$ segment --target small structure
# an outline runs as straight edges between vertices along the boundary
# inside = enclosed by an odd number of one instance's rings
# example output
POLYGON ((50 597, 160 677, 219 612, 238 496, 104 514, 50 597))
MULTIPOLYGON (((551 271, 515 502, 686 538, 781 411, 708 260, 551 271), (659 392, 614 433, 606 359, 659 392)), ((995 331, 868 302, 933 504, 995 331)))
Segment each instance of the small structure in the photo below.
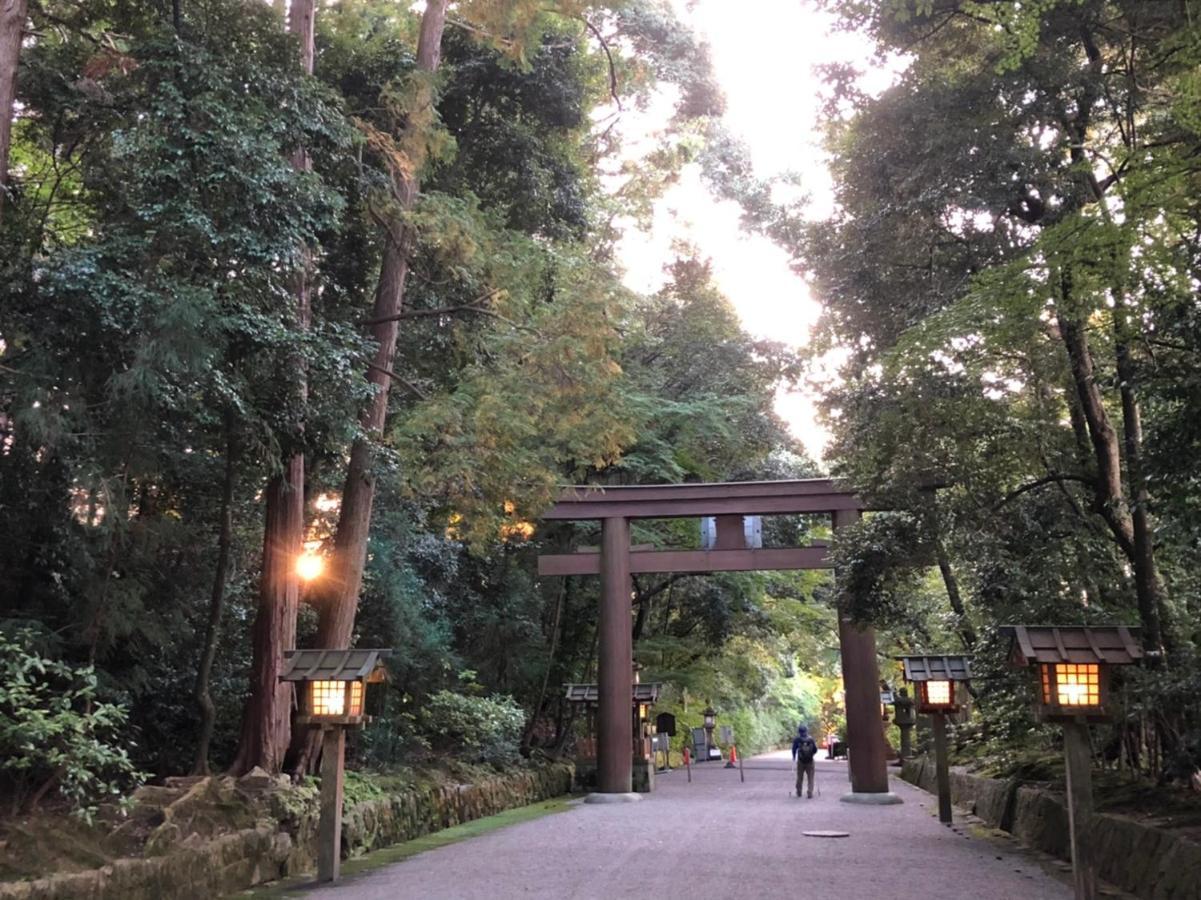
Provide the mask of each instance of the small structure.
POLYGON ((706 706, 703 712, 703 726, 705 733, 705 746, 706 750, 704 759, 708 760, 712 758, 714 748, 713 733, 716 722, 716 712, 710 704, 706 706))
MULTIPOLYGON (((631 707, 632 735, 632 779, 634 791, 638 793, 651 792, 654 786, 654 747, 652 738, 656 732, 651 712, 661 693, 662 683, 636 683, 632 684, 631 707)), ((597 752, 595 723, 596 713, 600 700, 599 684, 568 684, 564 685, 566 701, 584 709, 587 719, 587 737, 577 743, 577 771, 589 770, 595 763, 597 752)))
POLYGON ((383 649, 307 649, 285 651, 284 668, 279 680, 299 683, 297 693, 301 712, 296 718, 297 723, 320 728, 323 732, 320 811, 318 845, 318 882, 337 881, 340 871, 341 817, 343 801, 345 737, 347 728, 360 727, 371 720, 365 713, 367 685, 386 680, 386 672, 380 660, 392 651, 383 649))
POLYGON ((901 688, 897 691, 893 701, 894 711, 894 720, 900 731, 901 739, 901 745, 899 755, 902 762, 912 756, 912 732, 916 722, 915 704, 913 699, 909 697, 907 689, 901 688))
POLYGON ((1076 900, 1093 900, 1097 895, 1097 883, 1088 827, 1092 817, 1091 758, 1088 723, 1106 721, 1109 716, 1110 673, 1113 666, 1134 664, 1142 660, 1145 653, 1132 634, 1139 629, 1131 626, 1025 626, 1005 626, 1001 631, 1011 636, 1010 661, 1017 666, 1037 666, 1036 712, 1040 719, 1062 723, 1067 780, 1069 822, 1076 900))
POLYGON ((931 715, 934 735, 940 821, 949 825, 952 819, 946 727, 946 716, 959 710, 961 686, 971 679, 970 660, 966 655, 909 655, 898 657, 903 666, 905 681, 915 685, 917 713, 931 715))

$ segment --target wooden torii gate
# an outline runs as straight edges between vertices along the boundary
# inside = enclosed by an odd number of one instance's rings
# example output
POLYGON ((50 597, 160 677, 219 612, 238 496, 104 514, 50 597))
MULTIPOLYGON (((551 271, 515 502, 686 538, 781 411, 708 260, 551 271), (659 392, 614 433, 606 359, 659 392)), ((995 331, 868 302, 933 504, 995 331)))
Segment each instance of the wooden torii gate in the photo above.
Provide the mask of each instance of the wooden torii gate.
MULTIPOLYGON (((540 555, 538 570, 542 576, 600 575, 597 779, 600 794, 629 794, 632 786, 632 727, 629 710, 632 683, 631 575, 646 573, 683 573, 831 568, 826 545, 778 549, 751 549, 745 544, 744 515, 830 514, 834 530, 857 521, 863 508, 857 496, 829 479, 608 487, 586 486, 567 488, 543 518, 547 520, 600 520, 602 524, 602 552, 540 555), (654 551, 630 548, 630 521, 636 518, 711 517, 716 519, 715 549, 695 551, 654 551)), ((889 791, 885 746, 880 717, 879 675, 873 628, 858 628, 840 613, 839 633, 847 717, 852 792, 841 799, 848 802, 895 803, 901 800, 889 791)))

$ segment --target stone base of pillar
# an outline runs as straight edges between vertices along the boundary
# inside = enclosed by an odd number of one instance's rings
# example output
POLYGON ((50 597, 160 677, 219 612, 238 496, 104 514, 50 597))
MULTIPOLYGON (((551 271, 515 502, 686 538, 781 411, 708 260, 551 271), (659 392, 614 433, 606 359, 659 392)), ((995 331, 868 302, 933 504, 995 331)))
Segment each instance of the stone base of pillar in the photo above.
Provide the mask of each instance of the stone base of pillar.
POLYGON ((851 792, 840 796, 840 802, 864 805, 894 805, 904 803, 903 799, 892 791, 871 793, 861 792, 851 792))
POLYGON ((643 799, 642 795, 637 793, 630 792, 628 793, 592 793, 584 798, 584 803, 595 804, 607 804, 616 803, 637 802, 643 799))

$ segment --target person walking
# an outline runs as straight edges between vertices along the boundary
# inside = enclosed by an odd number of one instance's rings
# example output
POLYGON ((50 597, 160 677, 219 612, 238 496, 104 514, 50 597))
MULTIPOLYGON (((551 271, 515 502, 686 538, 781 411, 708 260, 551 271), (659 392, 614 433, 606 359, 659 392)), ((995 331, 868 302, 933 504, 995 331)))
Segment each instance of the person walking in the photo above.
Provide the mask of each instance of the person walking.
POLYGON ((803 782, 807 774, 808 787, 807 797, 811 799, 813 795, 815 772, 815 761, 818 749, 816 743, 804 725, 800 725, 792 742, 792 755, 796 765, 796 795, 799 799, 802 794, 803 782))

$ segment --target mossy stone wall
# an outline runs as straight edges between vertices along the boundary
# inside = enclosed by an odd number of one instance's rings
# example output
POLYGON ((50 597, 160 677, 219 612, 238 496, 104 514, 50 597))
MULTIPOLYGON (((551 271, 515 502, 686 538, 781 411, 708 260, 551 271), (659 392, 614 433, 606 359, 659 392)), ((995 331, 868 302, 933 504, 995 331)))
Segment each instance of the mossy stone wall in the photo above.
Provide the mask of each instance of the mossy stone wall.
MULTIPOLYGON (((204 779, 163 809, 164 826, 179 832, 178 840, 165 847, 161 841, 147 843, 153 849, 145 856, 120 859, 98 869, 25 881, 0 883, 0 900, 207 900, 315 869, 318 806, 313 788, 293 788, 259 775, 236 781, 228 778, 204 779), (180 827, 182 809, 193 812, 201 797, 220 797, 226 805, 239 792, 246 806, 260 816, 255 825, 211 838, 180 827)), ((570 792, 575 771, 569 763, 554 763, 485 777, 472 783, 415 786, 386 797, 362 801, 344 811, 342 852, 351 856, 570 792)))
MULTIPOLYGON (((1101 813, 1094 815, 1089 825, 1099 877, 1146 900, 1201 900, 1201 844, 1168 830, 1113 814, 1101 813)), ((1007 831, 1025 845, 1070 861, 1068 816, 1063 797, 1039 785, 1022 785, 1019 781, 984 778, 954 767, 951 771, 952 802, 969 810, 989 825, 1007 831)), ((937 790, 933 761, 922 757, 907 761, 902 768, 902 778, 934 794, 937 790)))

